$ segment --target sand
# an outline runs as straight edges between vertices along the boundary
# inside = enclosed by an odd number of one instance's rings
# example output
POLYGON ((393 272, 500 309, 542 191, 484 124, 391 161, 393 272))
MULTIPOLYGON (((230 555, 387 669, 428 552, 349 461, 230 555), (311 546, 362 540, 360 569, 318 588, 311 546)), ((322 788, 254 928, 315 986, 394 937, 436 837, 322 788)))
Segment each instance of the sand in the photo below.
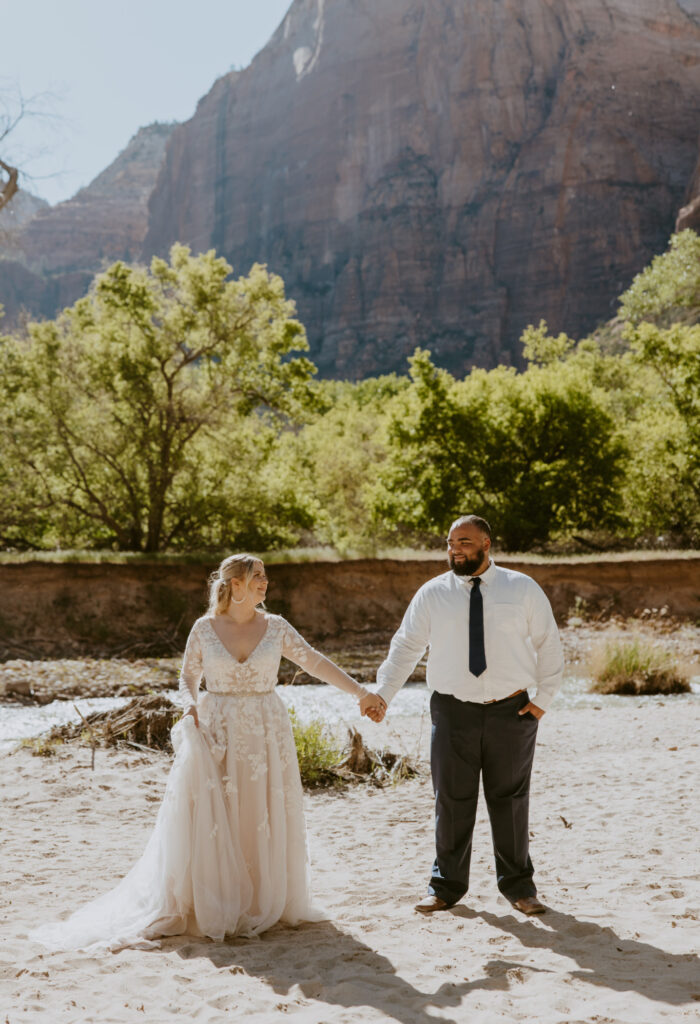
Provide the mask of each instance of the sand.
MULTIPOLYGON (((532 853, 540 895, 551 909, 541 919, 526 918, 514 911, 496 890, 487 820, 482 801, 476 831, 471 890, 456 909, 425 919, 412 906, 424 893, 432 852, 432 796, 428 777, 378 791, 365 786, 340 793, 310 793, 305 798, 315 889, 331 920, 294 929, 277 927, 259 939, 216 943, 185 937, 166 940, 156 951, 125 950, 115 954, 47 954, 26 938, 30 927, 59 916, 114 884, 140 853, 153 820, 169 766, 168 756, 100 750, 91 772, 89 750, 71 747, 52 758, 33 757, 25 750, 0 760, 3 884, 0 888, 0 1024, 91 1022, 269 1022, 288 1019, 309 1024, 372 1022, 427 1024, 436 1020, 485 1024, 525 1021, 541 1024, 646 1024, 700 1020, 700 961, 695 953, 700 935, 700 875, 696 786, 700 764, 700 701, 674 700, 643 706, 632 697, 624 708, 553 710, 543 719, 535 767, 531 808, 532 853)), ((390 723, 390 747, 427 753, 427 728, 414 719, 390 723)), ((386 734, 371 723, 362 726, 371 743, 386 734)))

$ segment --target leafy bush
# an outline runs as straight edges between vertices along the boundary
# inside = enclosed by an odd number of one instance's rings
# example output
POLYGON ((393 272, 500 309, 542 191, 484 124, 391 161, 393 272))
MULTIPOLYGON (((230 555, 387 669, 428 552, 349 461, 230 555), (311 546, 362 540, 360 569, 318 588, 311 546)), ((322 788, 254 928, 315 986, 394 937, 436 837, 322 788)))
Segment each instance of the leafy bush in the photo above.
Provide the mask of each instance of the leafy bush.
POLYGON ((503 549, 520 552, 573 543, 594 549, 623 545, 688 547, 700 543, 700 236, 685 230, 638 275, 620 299, 619 316, 587 339, 550 334, 545 322, 526 328, 521 338, 527 368, 474 369, 461 380, 435 364, 427 351, 415 350, 408 377, 393 374, 361 381, 314 381, 305 334, 279 278, 259 265, 235 281, 229 265, 212 252, 195 257, 180 244, 146 268, 116 263, 96 278, 89 294, 52 321, 28 324, 22 335, 0 338, 0 547, 23 551, 73 547, 143 553, 250 550, 327 545, 344 555, 371 555, 390 547, 436 547, 457 512, 472 511, 487 516, 503 549))
POLYGON ((633 325, 645 322, 664 327, 681 322, 697 322, 700 306, 700 238, 693 230, 684 230, 678 234, 672 235, 666 252, 655 256, 649 265, 636 276, 628 289, 620 298, 620 312, 622 319, 633 325))
POLYGON ((305 724, 301 723, 294 709, 290 709, 289 714, 292 726, 302 784, 312 788, 327 785, 337 785, 341 779, 333 770, 342 757, 342 750, 324 723, 316 718, 305 724))
POLYGON ((458 511, 476 511, 486 516, 507 550, 527 550, 556 536, 618 525, 619 490, 626 451, 604 395, 586 379, 578 365, 532 366, 522 375, 502 366, 492 371, 474 370, 461 382, 434 365, 428 352, 419 350, 410 361, 412 382, 391 407, 392 420, 389 432, 389 459, 378 471, 374 493, 376 518, 387 530, 398 523, 441 536, 458 511))
POLYGON ((690 692, 687 669, 676 664, 672 652, 642 638, 638 637, 628 640, 616 640, 608 641, 593 652, 591 659, 593 681, 590 688, 591 692, 607 694, 636 695, 645 694, 668 694, 690 692))

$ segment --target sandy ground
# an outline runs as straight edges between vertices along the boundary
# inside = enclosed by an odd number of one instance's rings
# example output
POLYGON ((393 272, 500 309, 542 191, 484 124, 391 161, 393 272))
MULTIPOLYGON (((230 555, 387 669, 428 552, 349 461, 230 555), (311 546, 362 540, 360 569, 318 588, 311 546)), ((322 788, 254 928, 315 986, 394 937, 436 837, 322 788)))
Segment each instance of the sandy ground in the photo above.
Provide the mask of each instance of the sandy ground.
MULTIPOLYGON (((480 807, 470 892, 454 910, 425 920, 412 907, 423 894, 432 853, 432 797, 428 778, 377 791, 366 786, 341 793, 308 794, 306 809, 317 896, 330 912, 329 922, 272 930, 259 939, 215 943, 184 937, 166 940, 158 951, 105 954, 46 954, 26 938, 29 927, 56 917, 111 886, 141 852, 170 766, 167 756, 100 750, 92 773, 89 750, 69 748, 52 758, 33 757, 25 750, 0 760, 2 845, 0 968, 0 1024, 91 1022, 271 1022, 289 1018, 305 1024, 376 1022, 427 1024, 436 1020, 488 1024, 524 1021, 540 1024, 649 1024, 700 1019, 700 961, 695 953, 700 933, 700 866, 698 860, 696 787, 700 765, 700 700, 641 706, 631 697, 629 706, 607 710, 552 710, 542 722, 533 784, 531 834, 540 895, 551 909, 540 919, 525 919, 497 894, 483 800, 480 807)), ((427 753, 427 727, 415 719, 389 725, 389 747, 427 753)), ((387 734, 371 723, 364 727, 370 743, 387 734)))

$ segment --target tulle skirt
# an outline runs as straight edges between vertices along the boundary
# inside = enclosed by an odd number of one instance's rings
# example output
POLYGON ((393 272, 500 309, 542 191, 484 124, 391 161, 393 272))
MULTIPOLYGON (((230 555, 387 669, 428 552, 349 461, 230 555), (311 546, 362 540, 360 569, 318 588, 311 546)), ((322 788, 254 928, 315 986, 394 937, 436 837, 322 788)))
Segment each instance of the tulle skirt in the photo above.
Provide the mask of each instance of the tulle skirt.
POLYGON ((32 932, 31 937, 51 950, 142 948, 153 946, 155 938, 185 933, 220 940, 229 935, 255 936, 280 921, 292 924, 324 917, 311 903, 301 785, 289 717, 282 701, 275 692, 236 696, 203 693, 198 704, 200 728, 187 715, 172 730, 175 758, 153 831, 140 859, 116 887, 76 911, 66 920, 43 925, 32 932))

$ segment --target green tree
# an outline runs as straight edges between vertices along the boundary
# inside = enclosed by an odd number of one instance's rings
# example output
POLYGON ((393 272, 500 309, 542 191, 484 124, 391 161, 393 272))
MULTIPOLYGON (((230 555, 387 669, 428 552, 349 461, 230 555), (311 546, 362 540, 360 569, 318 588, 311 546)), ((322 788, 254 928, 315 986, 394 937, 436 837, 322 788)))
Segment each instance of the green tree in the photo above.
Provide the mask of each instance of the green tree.
MULTIPOLYGON (((541 365, 558 366, 591 385, 616 423, 627 452, 623 461, 624 475, 620 482, 620 517, 617 532, 628 540, 656 542, 660 535, 676 544, 696 543, 700 534, 700 503, 698 499, 698 404, 700 392, 700 347, 697 326, 681 322, 665 329, 652 321, 639 320, 635 323, 617 321, 616 327, 625 346, 615 354, 603 351, 596 338, 585 339, 575 345, 562 336, 549 338, 545 324, 527 329, 523 336, 528 356, 541 365)), ((655 261, 652 273, 638 277, 639 291, 631 304, 637 311, 643 297, 648 315, 666 323, 673 316, 693 317, 693 288, 688 286, 690 258, 698 243, 695 235, 687 231, 684 239, 655 261), (642 279, 648 283, 641 289, 642 279)))
POLYGON ((265 473, 266 460, 273 448, 280 416, 293 421, 314 404, 313 363, 290 353, 308 348, 304 333, 285 294, 282 280, 256 264, 247 277, 230 280, 231 267, 212 252, 194 258, 184 246, 175 245, 168 261, 155 257, 148 269, 117 263, 96 280, 90 294, 53 321, 29 325, 27 339, 3 338, 0 427, 5 455, 5 543, 30 523, 34 539, 116 546, 121 549, 154 552, 171 547, 193 547, 195 542, 232 543, 236 522, 247 522, 246 537, 283 535, 291 524, 308 525, 309 513, 296 502, 290 480, 276 480, 265 473), (258 512, 278 520, 259 535, 254 526, 258 512))
POLYGON ((662 390, 667 401, 672 405, 685 427, 685 448, 695 471, 688 478, 689 484, 700 499, 700 479, 697 475, 700 465, 700 325, 689 326, 676 324, 666 330, 649 323, 644 322, 631 328, 626 333, 637 361, 652 370, 662 385, 662 390))
POLYGON ((671 237, 667 251, 654 258, 620 299, 621 336, 628 347, 628 365, 632 370, 625 396, 627 404, 626 426, 631 454, 625 489, 625 502, 632 532, 656 535, 668 531, 681 543, 696 543, 700 535, 700 320, 700 237, 689 229, 671 237))
POLYGON ((631 538, 645 538, 655 543, 661 538, 672 539, 674 544, 696 544, 700 538, 700 505, 696 492, 687 484, 690 473, 683 424, 670 404, 654 400, 650 395, 641 412, 626 424, 625 433, 630 454, 622 493, 627 532, 631 538))
POLYGON ((523 375, 502 367, 490 372, 475 370, 461 383, 434 367, 427 352, 417 352, 411 362, 412 388, 402 411, 396 414, 391 428, 392 458, 376 492, 375 509, 382 523, 401 521, 421 530, 442 534, 456 512, 474 510, 490 519, 503 544, 510 550, 525 550, 562 534, 614 525, 618 522, 618 489, 625 449, 603 399, 589 383, 563 364, 530 367, 523 375))
POLYGON ((635 325, 629 324, 625 332, 641 376, 646 372, 648 384, 637 415, 628 422, 633 454, 629 474, 632 492, 630 496, 630 518, 640 527, 656 533, 668 531, 685 543, 696 543, 700 537, 700 326, 677 323, 666 329, 652 323, 643 321, 635 325))
POLYGON ((575 349, 575 341, 571 339, 563 332, 554 337, 549 334, 546 321, 541 320, 537 328, 531 325, 526 328, 521 337, 524 357, 530 365, 549 366, 562 362, 571 357, 575 349))
POLYGON ((386 430, 393 398, 408 386, 408 379, 393 375, 356 382, 327 381, 322 383, 322 393, 326 406, 325 411, 297 435, 288 435, 284 440, 288 446, 289 457, 299 468, 299 481, 306 480, 307 503, 313 500, 316 504, 315 533, 317 539, 343 553, 373 554, 383 538, 376 536, 372 515, 371 495, 376 476, 387 457, 388 441, 386 430))
POLYGON ((412 385, 402 393, 392 406, 388 431, 388 459, 379 472, 371 493, 372 508, 379 533, 385 538, 423 539, 420 534, 436 537, 442 535, 455 509, 462 510, 472 504, 485 507, 488 500, 483 473, 484 456, 491 443, 486 410, 486 396, 477 390, 468 404, 456 400, 454 377, 434 365, 427 350, 418 349, 409 360, 412 385))
POLYGON ((665 328, 681 322, 696 322, 700 313, 700 238, 694 231, 687 229, 671 237, 667 251, 653 258, 650 264, 634 278, 632 284, 620 298, 620 318, 633 327, 645 321, 665 328))

